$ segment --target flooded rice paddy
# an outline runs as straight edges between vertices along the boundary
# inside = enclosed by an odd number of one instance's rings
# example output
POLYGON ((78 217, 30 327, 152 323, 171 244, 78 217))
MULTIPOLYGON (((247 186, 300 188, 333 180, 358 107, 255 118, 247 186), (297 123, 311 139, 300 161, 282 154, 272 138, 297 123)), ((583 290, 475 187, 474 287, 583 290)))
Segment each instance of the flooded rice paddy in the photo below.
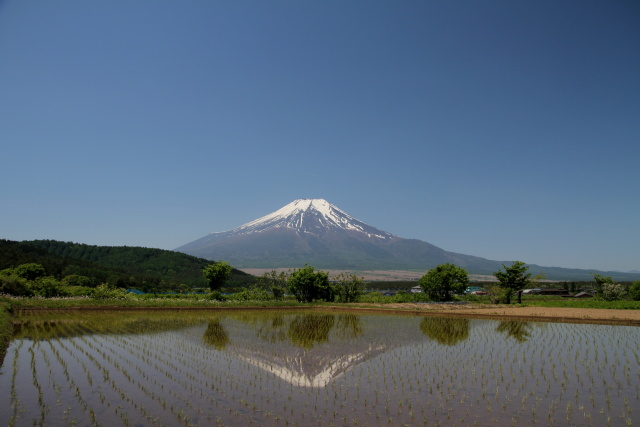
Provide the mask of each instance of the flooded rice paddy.
POLYGON ((506 321, 309 311, 202 311, 39 313, 22 315, 0 371, 0 425, 186 425, 271 425, 275 426, 384 425, 569 425, 618 426, 640 424, 640 331, 639 327, 506 321))

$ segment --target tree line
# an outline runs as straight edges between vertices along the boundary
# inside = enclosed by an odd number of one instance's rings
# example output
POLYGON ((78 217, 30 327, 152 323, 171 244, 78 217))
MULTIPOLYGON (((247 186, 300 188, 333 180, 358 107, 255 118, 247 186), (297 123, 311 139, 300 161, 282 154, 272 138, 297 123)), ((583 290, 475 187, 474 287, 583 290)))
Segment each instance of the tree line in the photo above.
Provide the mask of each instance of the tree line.
MULTIPOLYGON (((177 252, 155 249, 124 246, 120 247, 98 246, 51 240, 40 240, 19 242, 1 239, 0 244, 0 270, 10 269, 25 264, 40 264, 44 269, 47 276, 59 281, 64 285, 94 288, 102 284, 120 288, 134 288, 146 292, 178 291, 207 287, 207 281, 202 275, 202 269, 212 261, 177 252)), ((256 281, 254 277, 233 268, 228 284, 232 286, 245 286, 256 281)), ((7 287, 0 283, 0 292, 7 287)), ((10 274, 5 272, 3 283, 10 274)))
MULTIPOLYGON (((517 302, 521 303, 521 291, 527 288, 534 287, 545 277, 541 274, 532 277, 528 267, 523 261, 514 261, 510 266, 502 264, 503 268, 493 273, 498 282, 484 285, 492 303, 501 303, 510 304, 514 295, 517 295, 517 302)), ((428 271, 418 282, 430 299, 437 301, 451 301, 454 295, 464 293, 469 283, 467 270, 454 264, 446 263, 428 271)), ((595 296, 601 299, 611 301, 626 298, 634 300, 640 300, 640 281, 629 283, 615 283, 611 277, 593 273, 594 279, 593 283, 595 296)))

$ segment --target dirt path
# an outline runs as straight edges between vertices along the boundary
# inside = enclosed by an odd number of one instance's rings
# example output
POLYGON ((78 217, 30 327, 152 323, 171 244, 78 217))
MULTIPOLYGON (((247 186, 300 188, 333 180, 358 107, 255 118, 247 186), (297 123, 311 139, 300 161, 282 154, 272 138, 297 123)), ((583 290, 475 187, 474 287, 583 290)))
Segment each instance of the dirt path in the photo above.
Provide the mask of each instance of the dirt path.
MULTIPOLYGON (((448 315, 458 317, 467 317, 543 321, 553 321, 577 323, 597 323, 631 325, 640 326, 640 310, 600 309, 567 308, 549 307, 524 307, 500 305, 479 305, 467 304, 461 305, 435 304, 398 303, 400 304, 366 304, 366 307, 372 307, 387 310, 394 310, 425 315, 448 315)), ((365 304, 352 304, 354 309, 365 304)))

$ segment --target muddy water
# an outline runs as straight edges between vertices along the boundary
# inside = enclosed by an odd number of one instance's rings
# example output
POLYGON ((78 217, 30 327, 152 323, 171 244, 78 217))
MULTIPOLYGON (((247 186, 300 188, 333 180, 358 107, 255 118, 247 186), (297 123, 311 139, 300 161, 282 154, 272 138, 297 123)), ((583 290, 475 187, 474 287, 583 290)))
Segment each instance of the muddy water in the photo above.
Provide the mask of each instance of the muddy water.
POLYGON ((437 318, 432 317, 288 311, 166 312, 35 314, 22 316, 0 372, 0 425, 249 425, 438 425, 613 425, 638 424, 640 415, 634 409, 640 407, 640 331, 639 327, 437 318))

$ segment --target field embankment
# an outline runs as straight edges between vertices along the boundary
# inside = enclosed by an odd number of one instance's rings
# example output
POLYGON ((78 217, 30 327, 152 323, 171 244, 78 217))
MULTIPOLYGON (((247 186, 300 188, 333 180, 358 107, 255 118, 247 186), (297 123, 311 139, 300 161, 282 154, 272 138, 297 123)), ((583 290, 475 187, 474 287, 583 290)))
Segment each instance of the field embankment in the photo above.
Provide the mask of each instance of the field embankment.
POLYGON ((13 326, 11 308, 10 304, 6 302, 0 302, 0 365, 1 367, 3 362, 5 353, 13 332, 13 326))
POLYGON ((409 311, 427 315, 445 315, 449 316, 504 319, 512 319, 526 321, 548 321, 578 323, 601 323, 640 326, 640 310, 634 309, 590 308, 566 307, 549 307, 506 305, 472 304, 457 305, 443 304, 403 303, 395 304, 350 304, 355 307, 372 308, 387 310, 409 311))

